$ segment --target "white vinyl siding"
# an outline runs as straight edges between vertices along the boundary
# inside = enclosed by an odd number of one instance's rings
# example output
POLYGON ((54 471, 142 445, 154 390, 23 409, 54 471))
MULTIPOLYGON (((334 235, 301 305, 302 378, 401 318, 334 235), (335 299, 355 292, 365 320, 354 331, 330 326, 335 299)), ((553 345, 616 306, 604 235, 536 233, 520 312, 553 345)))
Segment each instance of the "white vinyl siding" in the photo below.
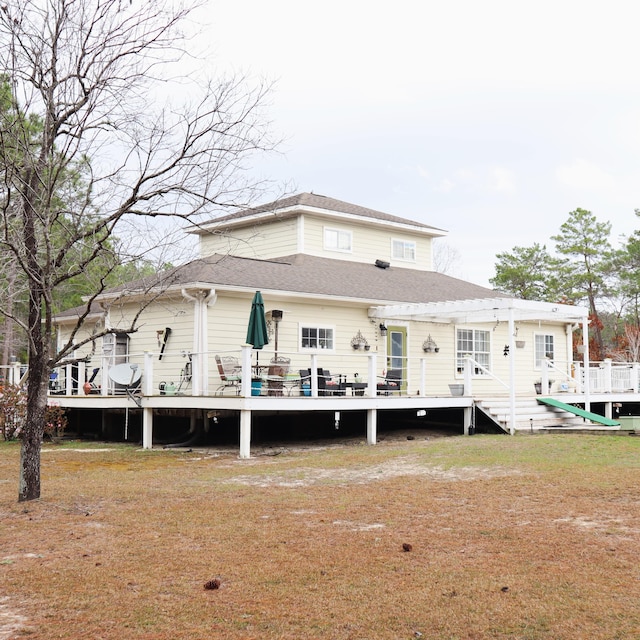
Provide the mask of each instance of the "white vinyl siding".
POLYGON ((275 220, 267 224, 258 225, 248 228, 234 229, 220 233, 200 235, 200 255, 203 257, 216 254, 238 256, 259 259, 266 259, 298 253, 298 226, 294 218, 284 220, 275 220))
MULTIPOLYGON (((378 260, 390 262, 392 267, 431 270, 431 247, 432 237, 421 237, 403 236, 386 229, 361 224, 345 225, 334 225, 308 214, 304 218, 304 253, 317 256, 338 258, 344 260, 354 261, 371 264, 378 260), (351 233, 351 247, 350 251, 326 248, 325 240, 325 229, 337 229, 351 233), (404 242, 413 243, 416 257, 412 260, 400 259, 392 259, 391 238, 404 242)), ((284 251, 281 255, 287 255, 284 251)))

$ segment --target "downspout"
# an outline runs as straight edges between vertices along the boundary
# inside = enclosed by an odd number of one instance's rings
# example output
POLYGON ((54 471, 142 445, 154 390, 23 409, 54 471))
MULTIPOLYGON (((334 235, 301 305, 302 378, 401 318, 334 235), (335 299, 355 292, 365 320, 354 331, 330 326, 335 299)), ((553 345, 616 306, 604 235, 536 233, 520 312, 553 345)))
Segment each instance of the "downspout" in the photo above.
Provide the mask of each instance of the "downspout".
POLYGON ((186 289, 182 289, 182 294, 184 298, 194 303, 194 322, 192 388, 193 395, 206 395, 208 391, 208 312, 207 314, 208 305, 211 301, 215 302, 217 297, 214 289, 206 290, 198 290, 195 295, 189 294, 186 289))

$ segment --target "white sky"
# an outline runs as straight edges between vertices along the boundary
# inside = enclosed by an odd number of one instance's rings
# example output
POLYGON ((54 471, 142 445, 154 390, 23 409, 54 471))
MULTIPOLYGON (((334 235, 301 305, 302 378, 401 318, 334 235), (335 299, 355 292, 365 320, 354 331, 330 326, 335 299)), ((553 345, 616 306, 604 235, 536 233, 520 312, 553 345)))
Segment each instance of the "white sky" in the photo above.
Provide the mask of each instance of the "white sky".
POLYGON ((378 1, 210 0, 202 22, 217 65, 277 80, 271 113, 276 131, 286 138, 282 155, 255 169, 279 181, 292 181, 295 191, 310 191, 420 221, 449 231, 447 243, 463 257, 454 275, 486 286, 494 271, 496 253, 539 242, 552 247, 549 237, 557 232, 571 211, 579 207, 591 210, 600 220, 613 222, 612 241, 640 227, 633 210, 640 207, 640 40, 638 33, 640 6, 631 1, 558 0, 529 3, 496 0, 378 1))

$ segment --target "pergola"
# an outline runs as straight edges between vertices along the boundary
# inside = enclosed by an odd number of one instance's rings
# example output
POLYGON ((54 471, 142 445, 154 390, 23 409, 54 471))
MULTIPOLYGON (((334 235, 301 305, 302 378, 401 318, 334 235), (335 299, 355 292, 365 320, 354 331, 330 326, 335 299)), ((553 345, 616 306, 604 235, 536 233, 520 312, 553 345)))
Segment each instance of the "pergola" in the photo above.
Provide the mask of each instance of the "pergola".
MULTIPOLYGON (((584 354, 583 359, 586 371, 589 363, 588 338, 588 308, 564 304, 533 301, 513 298, 496 297, 492 298, 409 304, 395 304, 370 307, 368 316, 379 319, 408 320, 420 322, 465 323, 508 322, 509 350, 514 353, 516 336, 515 323, 519 321, 537 321, 555 322, 570 325, 580 325, 582 329, 584 354)), ((512 434, 515 426, 515 363, 512 357, 510 363, 510 417, 512 434)), ((584 387, 585 409, 590 410, 589 383, 587 375, 584 387)))

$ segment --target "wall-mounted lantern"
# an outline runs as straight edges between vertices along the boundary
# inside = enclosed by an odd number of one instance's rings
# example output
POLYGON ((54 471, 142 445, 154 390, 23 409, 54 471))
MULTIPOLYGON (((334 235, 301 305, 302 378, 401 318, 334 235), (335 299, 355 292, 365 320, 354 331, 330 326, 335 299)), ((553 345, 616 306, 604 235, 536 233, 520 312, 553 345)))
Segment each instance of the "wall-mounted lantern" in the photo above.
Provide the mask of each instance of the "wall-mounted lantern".
POLYGON ((387 335, 388 330, 386 325, 384 323, 380 323, 379 326, 380 335, 383 337, 387 335))

